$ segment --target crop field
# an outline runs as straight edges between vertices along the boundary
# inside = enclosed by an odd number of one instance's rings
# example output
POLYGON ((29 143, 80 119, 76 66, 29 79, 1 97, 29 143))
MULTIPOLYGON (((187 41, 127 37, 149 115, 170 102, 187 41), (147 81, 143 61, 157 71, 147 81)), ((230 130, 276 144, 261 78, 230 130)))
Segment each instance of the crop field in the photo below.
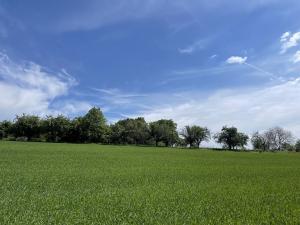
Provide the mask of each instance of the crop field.
POLYGON ((0 224, 65 224, 164 224, 277 224, 300 224, 300 154, 294 153, 269 153, 223 152, 204 150, 192 150, 145 147, 60 144, 7 142, 0 142, 0 224))

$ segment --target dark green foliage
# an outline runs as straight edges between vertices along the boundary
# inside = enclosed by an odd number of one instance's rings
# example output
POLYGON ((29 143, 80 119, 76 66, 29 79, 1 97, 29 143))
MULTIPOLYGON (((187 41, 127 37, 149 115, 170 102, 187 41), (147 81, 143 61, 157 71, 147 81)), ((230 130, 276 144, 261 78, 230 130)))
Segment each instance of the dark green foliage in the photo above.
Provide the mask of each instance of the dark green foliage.
POLYGON ((102 112, 99 108, 95 108, 90 109, 88 113, 82 118, 79 120, 80 124, 81 135, 83 139, 83 142, 94 143, 96 143, 105 142, 105 138, 108 127, 106 123, 106 120, 102 112))
POLYGON ((118 144, 145 144, 149 141, 150 135, 148 124, 146 122, 144 118, 138 118, 136 119, 126 119, 118 121, 117 123, 111 126, 111 143, 118 144))
POLYGON ((23 114, 22 116, 17 116, 14 123, 12 127, 12 133, 16 138, 21 137, 26 137, 30 142, 32 139, 33 138, 39 138, 41 134, 41 121, 39 117, 38 116, 28 115, 23 114))
POLYGON ((0 139, 7 138, 8 138, 12 131, 12 124, 13 126, 12 122, 6 120, 1 122, 0 123, 0 139))
MULTIPOLYGON (((162 119, 151 123, 147 123, 144 118, 128 119, 121 120, 112 125, 108 126, 105 118, 102 112, 99 108, 94 107, 89 110, 86 115, 70 119, 61 115, 57 116, 47 116, 43 119, 33 115, 25 115, 17 116, 13 122, 7 121, 0 122, 0 139, 11 140, 39 142, 41 141, 54 142, 85 143, 120 144, 148 145, 163 146, 169 147, 171 146, 186 147, 187 145, 191 147, 199 147, 202 142, 210 140, 210 132, 208 128, 197 126, 186 126, 179 135, 177 131, 177 124, 172 120, 162 119)), ((293 146, 293 138, 292 133, 279 127, 274 127, 261 134, 257 132, 252 135, 251 142, 254 149, 262 151, 272 150, 273 151, 286 150, 290 151, 297 150, 297 147, 293 146)), ((247 144, 249 137, 245 134, 238 132, 237 128, 224 126, 219 134, 214 135, 215 142, 223 144, 223 147, 231 150, 236 149, 244 149, 247 144)))
POLYGON ((110 126, 106 125, 106 120, 102 112, 99 108, 93 107, 95 108, 90 109, 86 115, 75 118, 71 120, 61 115, 55 117, 53 116, 47 116, 43 119, 41 119, 37 116, 27 115, 17 116, 14 123, 4 121, 0 123, 0 139, 11 137, 15 140, 22 141, 36 141, 59 142, 84 143, 103 143, 126 144, 151 145, 157 140, 157 144, 160 142, 167 146, 173 145, 177 141, 178 137, 176 129, 176 124, 171 120, 161 120, 153 123, 151 133, 149 125, 144 118, 128 119, 121 120, 110 126), (152 133, 156 136, 151 136, 152 133))
POLYGON ((215 135, 215 137, 214 137, 217 143, 223 144, 223 147, 230 150, 240 148, 244 148, 245 144, 246 146, 249 138, 246 134, 245 134, 238 132, 237 128, 233 127, 228 127, 224 126, 221 131, 221 132, 215 135))
POLYGON ((296 152, 300 152, 300 140, 298 140, 295 145, 295 148, 296 152))
POLYGON ((14 123, 4 121, 0 123, 0 138, 6 138, 9 136, 13 136, 15 140, 32 141, 40 141, 45 140, 49 142, 63 142, 86 143, 107 143, 109 138, 108 136, 109 127, 107 126, 105 117, 99 108, 92 108, 85 116, 76 118, 71 120, 61 115, 56 117, 48 116, 44 119, 41 119, 37 116, 27 115, 17 116, 14 123))
POLYGON ((295 146, 291 144, 287 143, 284 143, 282 146, 282 150, 285 150, 291 152, 295 150, 295 146))
POLYGON ((184 138, 178 137, 175 144, 177 148, 178 147, 182 147, 181 148, 187 147, 186 140, 184 138))
POLYGON ((163 142, 165 145, 166 146, 171 146, 177 142, 178 138, 177 128, 177 124, 172 120, 167 120, 163 119, 155 122, 150 123, 150 129, 151 137, 154 139, 155 143, 155 144, 157 147, 159 142, 163 142))
POLYGON ((51 142, 63 142, 67 141, 70 128, 70 120, 67 118, 61 115, 56 117, 51 116, 47 116, 42 122, 42 129, 44 136, 45 134, 46 141, 51 142))
POLYGON ((247 145, 249 138, 249 136, 243 133, 238 133, 238 140, 237 147, 244 149, 245 149, 246 144, 247 145))
POLYGON ((84 143, 87 141, 87 137, 85 134, 85 129, 83 125, 83 119, 82 117, 78 117, 74 119, 73 119, 70 124, 70 128, 68 133, 68 137, 67 138, 68 142, 77 143, 84 143))
POLYGON ((194 146, 199 148, 201 143, 204 141, 208 141, 210 138, 210 132, 207 127, 193 126, 186 126, 181 133, 181 134, 184 138, 186 143, 187 144, 191 147, 190 148, 194 146))
POLYGON ((92 108, 86 115, 82 117, 78 117, 72 120, 62 116, 55 117, 47 117, 44 121, 44 131, 46 135, 48 141, 53 142, 62 142, 85 143, 106 143, 108 127, 106 124, 106 120, 103 114, 99 108, 92 108))
POLYGON ((259 134, 259 132, 256 132, 252 135, 251 142, 254 150, 258 150, 265 151, 269 149, 269 144, 264 135, 259 134))

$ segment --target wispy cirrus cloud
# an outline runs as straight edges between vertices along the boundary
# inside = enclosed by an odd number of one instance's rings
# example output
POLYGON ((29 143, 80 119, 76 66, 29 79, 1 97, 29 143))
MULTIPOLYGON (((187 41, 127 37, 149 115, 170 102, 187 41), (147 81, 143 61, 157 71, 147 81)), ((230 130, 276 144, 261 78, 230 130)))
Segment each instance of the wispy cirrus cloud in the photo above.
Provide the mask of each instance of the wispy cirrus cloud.
MULTIPOLYGON (((169 75, 159 84, 163 85, 168 84, 175 81, 197 79, 203 77, 220 75, 229 74, 227 73, 233 74, 237 73, 243 76, 260 76, 265 77, 272 81, 278 80, 282 81, 284 79, 282 74, 285 74, 287 69, 291 70, 295 67, 290 65, 289 57, 280 55, 278 57, 275 53, 272 57, 264 58, 264 60, 257 60, 250 64, 247 56, 231 56, 226 59, 225 62, 218 63, 215 67, 203 68, 191 68, 179 70, 175 70, 171 71, 169 75), (243 65, 255 71, 255 73, 245 70, 241 67, 243 65), (278 72, 278 74, 270 71, 269 72, 270 68, 278 72), (240 66, 236 68, 235 65, 240 66)), ((215 59, 219 55, 213 55, 211 58, 215 59)))
POLYGON ((148 96, 145 94, 127 93, 125 93, 116 88, 107 89, 99 88, 93 88, 91 89, 101 94, 99 97, 100 98, 110 103, 111 104, 117 105, 132 104, 135 100, 136 99, 146 97, 148 96))
POLYGON ((212 55, 211 54, 210 59, 215 59, 219 56, 216 54, 212 55))
POLYGON ((270 76, 271 79, 276 79, 279 77, 274 74, 262 68, 247 62, 248 58, 249 57, 232 56, 226 60, 227 65, 228 64, 242 64, 247 66, 253 69, 266 75, 270 76))
POLYGON ((282 126, 290 130, 299 137, 300 129, 300 125, 296 123, 300 111, 300 107, 298 103, 300 100, 300 77, 292 80, 269 86, 257 88, 239 89, 240 88, 219 90, 212 94, 207 98, 203 97, 200 93, 190 92, 182 93, 178 98, 172 98, 163 95, 159 98, 165 99, 164 103, 154 105, 148 110, 143 111, 133 116, 140 115, 144 116, 149 121, 153 121, 162 118, 169 118, 174 119, 178 124, 180 128, 188 124, 196 124, 210 127, 213 131, 217 131, 224 125, 232 125, 240 128, 249 134, 257 130, 263 130, 276 125, 282 126))
POLYGON ((5 53, 0 53, 0 88, 1 92, 0 99, 0 109, 1 115, 0 119, 10 119, 17 114, 26 113, 31 113, 41 115, 62 113, 61 108, 57 108, 53 107, 57 99, 68 95, 71 88, 77 84, 76 80, 64 70, 57 72, 52 72, 45 68, 33 62, 17 62, 11 59, 5 53))
MULTIPOLYGON (((143 93, 137 93, 124 91, 117 88, 90 88, 91 92, 88 95, 93 98, 93 102, 97 102, 96 105, 100 105, 102 110, 108 115, 110 122, 115 122, 121 118, 125 118, 127 117, 126 113, 133 111, 137 111, 143 109, 148 109, 150 101, 152 102, 150 95, 143 93)), ((151 95, 154 96, 154 94, 151 95)))
POLYGON ((207 44, 208 41, 206 40, 199 40, 190 45, 184 48, 179 48, 178 51, 179 53, 184 54, 191 54, 197 51, 204 49, 206 44, 207 44))

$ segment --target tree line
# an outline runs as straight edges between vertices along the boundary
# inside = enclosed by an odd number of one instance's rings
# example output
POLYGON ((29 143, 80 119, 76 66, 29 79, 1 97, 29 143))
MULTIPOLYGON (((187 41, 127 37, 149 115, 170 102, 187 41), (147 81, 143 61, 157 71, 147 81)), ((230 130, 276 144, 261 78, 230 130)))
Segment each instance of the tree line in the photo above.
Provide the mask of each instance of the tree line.
POLYGON ((300 151, 300 139, 294 145, 292 133, 279 127, 272 128, 263 133, 255 132, 251 138, 247 135, 241 132, 235 127, 230 127, 224 126, 221 131, 213 135, 207 127, 195 126, 186 126, 178 132, 177 128, 177 124, 172 120, 163 119, 148 123, 141 117, 133 119, 124 119, 109 125, 102 112, 99 108, 94 107, 83 116, 72 119, 66 117, 62 115, 54 116, 46 116, 44 119, 34 115, 28 115, 24 114, 16 117, 13 121, 4 121, 0 122, 0 139, 22 141, 35 141, 77 143, 88 143, 145 145, 175 147, 173 146, 182 147, 199 148, 202 142, 206 142, 213 138, 218 143, 223 145, 223 149, 236 150, 245 149, 250 139, 252 145, 255 150, 264 151, 279 151, 283 150, 296 151, 300 151))

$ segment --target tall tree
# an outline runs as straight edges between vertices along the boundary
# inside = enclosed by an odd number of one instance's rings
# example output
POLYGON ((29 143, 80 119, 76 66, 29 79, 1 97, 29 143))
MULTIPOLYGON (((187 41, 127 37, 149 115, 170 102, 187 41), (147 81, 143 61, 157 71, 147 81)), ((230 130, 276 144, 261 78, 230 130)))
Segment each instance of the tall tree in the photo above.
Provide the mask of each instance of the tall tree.
POLYGON ((184 138, 186 143, 187 144, 191 147, 190 148, 194 146, 199 147, 200 147, 200 144, 204 141, 208 141, 210 138, 210 132, 207 127, 193 126, 187 126, 182 130, 181 134, 184 138))
POLYGON ((5 120, 1 122, 0 123, 0 139, 7 138, 10 134, 12 131, 12 122, 5 120))
POLYGON ((293 136, 291 132, 283 129, 284 128, 279 127, 275 127, 270 129, 264 133, 264 136, 270 148, 270 149, 279 151, 284 149, 282 148, 287 144, 292 144, 293 140, 293 136))
POLYGON ((245 149, 246 144, 247 145, 249 138, 249 136, 243 133, 240 133, 239 131, 238 136, 238 141, 239 139, 238 144, 237 146, 241 148, 241 149, 245 149))
POLYGON ((87 114, 82 118, 82 125, 84 140, 85 138, 87 142, 95 143, 100 142, 104 142, 106 138, 105 136, 107 131, 108 127, 106 123, 106 120, 100 108, 93 107, 93 108, 89 110, 87 114))
POLYGON ((166 146, 171 146, 176 142, 178 138, 177 125, 173 120, 167 120, 164 119, 160 120, 150 123, 150 128, 151 136, 154 140, 157 147, 159 142, 163 142, 165 145, 166 146))
POLYGON ((23 114, 22 116, 17 116, 12 130, 15 137, 27 137, 29 141, 33 139, 31 138, 39 138, 41 133, 41 126, 40 119, 38 116, 28 115, 23 114))
POLYGON ((121 144, 146 144, 149 139, 150 136, 148 124, 146 123, 145 119, 140 117, 141 118, 131 119, 126 119, 118 121, 117 123, 111 126, 111 141, 112 143, 121 144))
POLYGON ((70 126, 67 137, 66 138, 68 142, 79 143, 83 143, 87 142, 86 127, 85 129, 83 118, 81 117, 77 117, 70 121, 70 126))
POLYGON ((252 145, 255 150, 259 150, 266 151, 269 149, 269 144, 267 140, 265 135, 263 134, 258 133, 260 132, 255 132, 252 136, 251 141, 252 145))
POLYGON ((239 132, 238 131, 236 127, 228 127, 224 126, 221 131, 221 132, 215 135, 214 137, 217 143, 223 144, 223 145, 224 148, 228 148, 230 150, 235 149, 239 147, 244 148, 245 145, 247 145, 247 142, 249 138, 247 135, 239 132))
POLYGON ((47 116, 43 121, 42 119, 42 129, 47 141, 52 142, 62 142, 67 141, 68 136, 71 124, 70 120, 67 118, 61 115, 60 115, 56 117, 51 116, 47 116))

